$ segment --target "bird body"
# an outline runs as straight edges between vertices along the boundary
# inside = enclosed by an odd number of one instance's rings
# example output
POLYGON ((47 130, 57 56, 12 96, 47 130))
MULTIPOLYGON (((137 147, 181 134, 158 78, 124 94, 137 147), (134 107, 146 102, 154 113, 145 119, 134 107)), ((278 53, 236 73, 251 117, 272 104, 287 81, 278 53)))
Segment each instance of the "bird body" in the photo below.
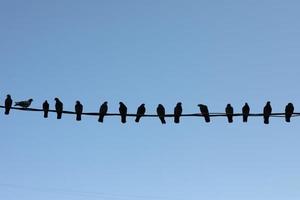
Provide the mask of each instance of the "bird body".
POLYGON ((55 108, 57 115, 57 119, 61 119, 62 118, 63 108, 63 103, 57 98, 55 98, 56 103, 55 104, 55 108))
POLYGON ((243 122, 247 122, 248 121, 248 117, 250 112, 250 108, 248 104, 249 103, 245 103, 245 104, 242 109, 243 118, 243 122))
POLYGON ((175 123, 179 123, 180 121, 180 117, 182 113, 182 103, 180 102, 179 101, 174 109, 174 121, 175 123))
POLYGON ((210 121, 209 111, 207 106, 203 104, 198 104, 198 105, 200 109, 200 111, 203 116, 205 120, 205 122, 209 123, 210 121))
POLYGON ((19 106, 23 108, 28 108, 31 104, 33 100, 34 99, 28 99, 27 101, 23 101, 15 102, 15 106, 19 106))
POLYGON ((233 122, 233 115, 234 111, 232 106, 230 105, 232 104, 227 104, 226 108, 225 109, 226 114, 228 119, 228 122, 231 123, 233 122))
POLYGON ((271 101, 268 101, 265 106, 263 110, 264 123, 267 124, 269 124, 269 118, 272 112, 272 108, 270 102, 271 101))
POLYGON ((81 117, 83 110, 83 105, 79 102, 81 101, 76 101, 75 108, 76 115, 76 119, 77 121, 81 121, 81 117))
POLYGON ((292 103, 288 103, 285 108, 285 120, 286 122, 290 122, 290 120, 294 112, 294 107, 292 103))
POLYGON ((5 100, 5 115, 8 115, 10 111, 12 104, 13 101, 12 100, 10 95, 7 95, 7 98, 5 100))
POLYGON ((122 123, 126 123, 127 109, 126 105, 122 102, 119 103, 120 107, 119 105, 119 110, 121 117, 121 121, 122 123))
POLYGON ((108 109, 108 105, 106 104, 109 103, 105 101, 100 107, 99 112, 99 116, 98 120, 99 122, 103 122, 104 118, 104 117, 107 113, 108 109))
POLYGON ((162 104, 159 104, 157 108, 157 113, 160 119, 162 124, 166 124, 165 117, 165 109, 162 104))
POLYGON ((145 114, 146 111, 145 104, 142 104, 138 107, 135 121, 136 122, 138 123, 139 122, 141 117, 145 114))
POLYGON ((44 118, 48 118, 49 107, 49 103, 46 101, 48 100, 44 101, 43 105, 42 105, 44 113, 44 118))

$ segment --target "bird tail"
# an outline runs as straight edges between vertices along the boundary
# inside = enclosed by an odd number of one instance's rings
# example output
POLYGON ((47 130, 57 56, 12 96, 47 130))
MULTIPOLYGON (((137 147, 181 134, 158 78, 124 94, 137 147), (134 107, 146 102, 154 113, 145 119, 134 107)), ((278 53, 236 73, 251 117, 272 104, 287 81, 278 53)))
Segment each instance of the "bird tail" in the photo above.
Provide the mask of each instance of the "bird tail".
POLYGON ((76 121, 81 121, 81 116, 82 115, 78 114, 76 116, 76 121))
POLYGON ((229 115, 231 116, 228 116, 228 121, 229 123, 233 123, 233 116, 229 115))
POLYGON ((243 122, 247 122, 248 120, 248 115, 243 115, 243 122))
POLYGON ((61 119, 62 117, 62 113, 57 113, 57 119, 61 119))
POLYGON ((160 117, 161 122, 162 124, 166 124, 166 122, 164 118, 165 117, 160 117))
POLYGON ((48 112, 46 111, 44 111, 44 118, 48 118, 48 112))
POLYGON ((175 116, 174 118, 174 122, 177 123, 181 122, 180 121, 180 116, 175 116))
POLYGON ((19 106, 19 102, 15 102, 15 105, 13 106, 19 106))
POLYGON ((140 120, 141 116, 139 115, 137 115, 135 121, 136 122, 138 123, 140 120))
POLYGON ((288 122, 290 122, 291 116, 292 115, 286 115, 285 117, 285 121, 288 122))
POLYGON ((8 115, 10 111, 10 108, 6 108, 5 111, 5 115, 8 115))
POLYGON ((99 115, 99 117, 98 122, 99 122, 103 123, 104 119, 104 115, 99 115))
POLYGON ((269 117, 264 117, 264 124, 269 124, 269 117))
POLYGON ((209 115, 205 115, 204 118, 205 118, 205 122, 209 123, 210 122, 210 118, 209 115))
POLYGON ((122 123, 126 123, 126 115, 122 115, 121 117, 121 121, 122 123))

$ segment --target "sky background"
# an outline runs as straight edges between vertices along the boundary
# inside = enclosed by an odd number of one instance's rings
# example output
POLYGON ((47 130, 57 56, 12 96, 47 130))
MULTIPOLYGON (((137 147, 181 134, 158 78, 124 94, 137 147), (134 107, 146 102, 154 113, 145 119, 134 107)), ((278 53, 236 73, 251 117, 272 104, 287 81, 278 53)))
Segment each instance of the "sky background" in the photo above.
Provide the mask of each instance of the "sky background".
MULTIPOLYGON (((127 105, 129 113, 135 113, 140 103, 146 103, 147 114, 154 114, 158 103, 164 104, 167 113, 172 113, 177 102, 182 101, 184 113, 198 113, 197 103, 207 104, 211 112, 223 112, 227 103, 231 103, 237 113, 246 100, 254 113, 261 112, 266 101, 270 100, 274 112, 282 112, 287 102, 293 102, 297 112, 300 105, 299 81, 300 25, 300 1, 261 0, 249 1, 231 0, 227 1, 169 0, 155 1, 145 0, 109 1, 53 0, 49 1, 31 0, 0 0, 0 104, 3 105, 7 93, 16 101, 33 98, 32 107, 40 108, 43 101, 47 99, 53 109, 55 97, 59 97, 67 110, 73 110, 76 100, 81 100, 85 111, 96 112, 104 101, 109 101, 109 112, 118 112, 118 102, 122 101, 127 105)), ((253 200, 278 199, 298 200, 300 196, 300 150, 299 141, 300 119, 294 117, 289 125, 281 118, 271 118, 270 125, 264 125, 262 118, 250 118, 247 124, 242 123, 241 118, 234 118, 234 124, 228 124, 226 118, 213 118, 212 123, 206 124, 202 118, 182 118, 181 124, 174 124, 170 117, 165 126, 156 118, 142 118, 138 125, 130 117, 127 124, 121 124, 119 117, 107 117, 104 124, 97 123, 97 117, 83 116, 82 122, 76 122, 74 115, 64 115, 59 121, 53 112, 48 119, 43 119, 42 113, 11 110, 10 116, 0 115, 0 199, 11 200, 154 200, 197 200, 201 199, 224 200, 253 200)))

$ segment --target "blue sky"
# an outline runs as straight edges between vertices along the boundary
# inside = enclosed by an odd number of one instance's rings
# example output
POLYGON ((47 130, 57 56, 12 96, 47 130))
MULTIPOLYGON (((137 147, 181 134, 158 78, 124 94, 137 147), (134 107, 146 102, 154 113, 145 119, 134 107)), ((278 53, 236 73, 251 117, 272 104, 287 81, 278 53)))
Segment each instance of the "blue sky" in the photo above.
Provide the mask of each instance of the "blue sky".
MULTIPOLYGON (((293 102, 298 112, 300 95, 298 91, 300 39, 299 11, 300 5, 299 1, 191 1, 132 1, 67 1, 17 1, 0 1, 0 92, 3 105, 6 94, 10 94, 15 101, 34 98, 32 107, 41 107, 42 102, 47 99, 53 109, 54 97, 59 97, 64 103, 66 109, 73 110, 76 99, 82 102, 85 111, 98 111, 101 102, 109 101, 109 112, 118 112, 118 101, 124 101, 130 113, 134 113, 141 103, 146 103, 147 113, 155 113, 157 104, 162 103, 170 114, 178 101, 183 102, 184 113, 198 113, 197 103, 205 103, 212 112, 223 112, 227 103, 231 103, 235 111, 239 111, 246 100, 249 104, 252 112, 261 112, 266 101, 270 100, 275 112, 282 112, 287 102, 293 102)), ((13 110, 9 116, 0 116, 1 131, 0 138, 0 198, 10 200, 53 200, 92 200, 96 199, 123 200, 129 199, 166 200, 188 200, 209 199, 217 200, 262 199, 284 199, 295 200, 300 198, 299 119, 294 117, 289 125, 281 118, 272 118, 270 125, 266 126, 261 118, 250 118, 248 124, 243 124, 241 118, 235 118, 233 124, 228 124, 225 118, 214 118, 210 124, 205 124, 200 118, 183 118, 181 124, 175 125, 172 119, 167 119, 167 124, 163 126, 157 118, 145 118, 137 125, 131 117, 125 125, 120 123, 119 117, 107 117, 104 124, 99 124, 96 117, 84 116, 82 122, 76 122, 74 116, 65 115, 58 121, 52 112, 47 120, 39 113, 19 112, 13 110)))

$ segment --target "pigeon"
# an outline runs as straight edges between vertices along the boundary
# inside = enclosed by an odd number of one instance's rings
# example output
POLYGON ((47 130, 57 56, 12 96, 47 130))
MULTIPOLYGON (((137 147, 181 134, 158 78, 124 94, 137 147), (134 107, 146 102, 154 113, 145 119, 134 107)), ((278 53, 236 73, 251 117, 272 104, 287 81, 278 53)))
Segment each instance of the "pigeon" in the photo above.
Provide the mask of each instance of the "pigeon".
POLYGON ((145 114, 146 111, 145 104, 142 104, 138 107, 135 121, 136 122, 138 123, 139 122, 141 117, 145 114))
POLYGON ((225 111, 228 119, 228 122, 231 123, 233 122, 233 115, 234 111, 232 106, 230 105, 232 104, 227 104, 225 111))
POLYGON ((125 104, 123 102, 119 102, 119 106, 120 104, 119 109, 119 110, 121 117, 121 121, 122 123, 126 123, 127 108, 125 104))
POLYGON ((270 102, 271 101, 268 101, 265 106, 263 110, 264 123, 267 124, 269 124, 269 118, 272 112, 272 108, 270 102))
POLYGON ((46 101, 48 100, 44 101, 43 105, 42 105, 44 113, 44 118, 48 118, 49 107, 49 103, 46 101))
POLYGON ((108 108, 107 102, 108 103, 106 100, 100 107, 99 112, 99 116, 98 120, 99 122, 103 122, 104 118, 104 116, 107 114, 108 108))
POLYGON ((57 115, 57 119, 61 119, 62 118, 63 108, 63 103, 57 98, 53 99, 57 102, 55 104, 55 108, 57 115))
POLYGON ((286 122, 290 122, 290 120, 294 112, 294 107, 292 103, 288 103, 285 108, 285 120, 286 122))
POLYGON ((81 121, 81 117, 83 110, 83 105, 79 102, 81 101, 76 101, 75 109, 76 115, 76 119, 77 121, 81 121))
POLYGON ((180 117, 182 113, 182 103, 180 102, 179 101, 174 109, 174 121, 175 123, 179 123, 180 121, 180 117))
POLYGON ((15 102, 15 106, 19 106, 23 108, 28 108, 31 104, 33 100, 34 99, 28 99, 27 101, 23 101, 15 102))
POLYGON ((246 102, 244 106, 242 108, 243 118, 243 122, 247 122, 248 121, 248 117, 250 112, 250 108, 247 102, 246 102))
POLYGON ((209 111, 207 106, 203 104, 198 104, 198 105, 200 109, 200 111, 203 116, 205 120, 205 122, 209 123, 210 121, 209 111))
POLYGON ((157 113, 160 119, 162 124, 166 124, 166 122, 164 118, 165 116, 165 109, 162 104, 159 104, 157 108, 157 113))
POLYGON ((12 104, 13 101, 12 100, 10 95, 8 94, 6 99, 5 100, 5 115, 8 115, 10 111, 12 104))

